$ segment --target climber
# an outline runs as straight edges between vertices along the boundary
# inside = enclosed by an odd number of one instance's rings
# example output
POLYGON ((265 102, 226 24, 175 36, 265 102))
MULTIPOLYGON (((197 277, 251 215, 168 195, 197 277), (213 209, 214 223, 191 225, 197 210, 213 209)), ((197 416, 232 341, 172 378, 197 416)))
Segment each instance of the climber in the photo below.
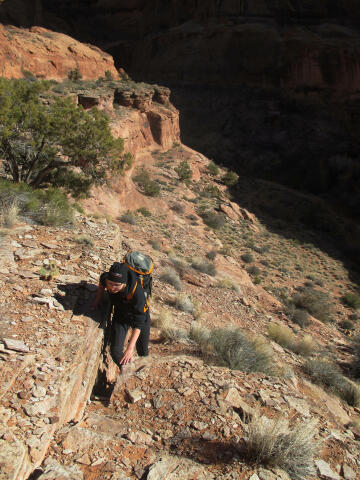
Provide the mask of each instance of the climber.
POLYGON ((96 297, 92 305, 92 309, 97 309, 102 299, 105 289, 108 291, 111 304, 115 307, 112 319, 111 336, 111 353, 115 362, 120 368, 132 362, 135 347, 139 356, 143 357, 148 356, 148 348, 150 333, 150 315, 148 306, 142 286, 137 280, 136 274, 124 263, 115 262, 111 267, 109 271, 101 274, 96 297), (124 352, 124 344, 127 333, 130 328, 132 329, 131 335, 126 348, 124 352))

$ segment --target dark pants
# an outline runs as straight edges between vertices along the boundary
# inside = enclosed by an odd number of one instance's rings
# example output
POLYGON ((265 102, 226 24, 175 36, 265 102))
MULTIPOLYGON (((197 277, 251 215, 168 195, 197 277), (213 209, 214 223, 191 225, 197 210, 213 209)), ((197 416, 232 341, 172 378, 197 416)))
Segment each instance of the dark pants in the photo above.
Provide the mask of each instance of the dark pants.
MULTIPOLYGON (((120 361, 123 355, 124 345, 125 339, 129 328, 133 328, 128 324, 123 322, 115 321, 114 322, 114 318, 112 323, 111 346, 111 352, 114 362, 120 367, 120 361)), ((140 334, 136 343, 136 349, 139 356, 148 356, 148 347, 150 335, 150 324, 151 324, 149 311, 146 314, 146 321, 144 326, 141 330, 140 334)))

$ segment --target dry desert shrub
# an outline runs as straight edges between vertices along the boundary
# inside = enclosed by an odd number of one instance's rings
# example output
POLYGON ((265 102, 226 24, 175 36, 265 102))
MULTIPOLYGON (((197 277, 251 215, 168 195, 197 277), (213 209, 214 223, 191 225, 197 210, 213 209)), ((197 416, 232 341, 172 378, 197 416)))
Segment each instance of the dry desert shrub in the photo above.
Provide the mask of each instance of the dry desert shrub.
POLYGON ((150 239, 148 242, 152 247, 155 250, 160 251, 161 249, 161 240, 159 239, 150 239))
POLYGON ((73 240, 74 240, 74 242, 78 243, 78 244, 86 246, 91 247, 94 245, 94 241, 93 240, 89 235, 83 234, 81 235, 75 236, 73 240))
POLYGON ((311 377, 314 382, 324 386, 331 391, 340 397, 350 405, 356 407, 360 405, 360 387, 355 383, 345 377, 337 366, 327 361, 327 360, 316 359, 314 360, 308 360, 305 364, 305 370, 311 377))
POLYGON ((176 269, 181 272, 182 271, 187 269, 188 268, 188 264, 185 259, 177 255, 176 254, 172 249, 168 254, 168 257, 171 262, 176 269))
POLYGON ((254 258, 252 254, 250 253, 245 253, 241 255, 241 259, 246 263, 250 263, 254 261, 254 258))
POLYGON ((270 338, 283 347, 287 348, 291 348, 295 341, 295 337, 291 330, 287 327, 272 322, 268 326, 268 334, 270 338))
POLYGON ((169 311, 162 310, 160 313, 158 318, 153 323, 156 328, 160 329, 160 336, 161 340, 169 342, 182 340, 186 339, 187 335, 185 330, 176 328, 174 325, 173 320, 171 315, 169 311))
POLYGON ((1 202, 0 209, 0 224, 6 228, 10 228, 14 226, 19 220, 19 216, 20 210, 18 204, 16 200, 13 200, 8 203, 4 202, 1 202))
POLYGON ((305 357, 311 356, 316 350, 317 348, 317 344, 313 339, 311 335, 306 335, 297 341, 293 344, 292 349, 295 353, 305 357))
POLYGON ((217 250, 211 250, 206 253, 206 257, 207 259, 212 261, 215 260, 217 253, 218 253, 217 250))
POLYGON ((325 323, 331 322, 332 318, 332 306, 330 302, 329 295, 319 290, 308 287, 305 288, 299 293, 294 296, 293 301, 296 307, 298 308, 307 310, 309 313, 321 321, 325 323))
POLYGON ((133 225, 137 224, 136 217, 132 212, 128 210, 119 217, 118 219, 123 222, 126 223, 133 225))
POLYGON ((180 294, 176 296, 175 303, 175 307, 179 310, 190 314, 194 313, 195 307, 190 296, 187 294, 180 294))
POLYGON ((356 378, 360 378, 360 337, 356 337, 354 338, 352 348, 354 357, 353 358, 352 365, 352 370, 353 374, 356 378))
POLYGON ((358 294, 351 292, 347 292, 342 298, 344 304, 349 307, 355 309, 359 309, 360 307, 360 295, 356 295, 358 294))
POLYGON ((225 278, 218 279, 216 283, 216 287, 226 289, 233 290, 238 293, 242 292, 240 286, 236 284, 228 277, 223 277, 225 278))
POLYGON ((204 258, 196 257, 192 259, 191 266, 195 269, 203 273, 207 274, 211 276, 215 276, 216 274, 216 269, 214 264, 206 259, 204 258))
POLYGON ((286 471, 293 480, 305 480, 314 473, 313 468, 313 459, 316 452, 317 454, 317 444, 314 440, 315 428, 314 422, 304 423, 299 423, 290 428, 286 419, 280 417, 277 419, 270 419, 256 412, 251 421, 246 427, 245 445, 246 455, 249 461, 271 467, 277 467, 286 471))
POLYGON ((311 323, 309 314, 307 310, 300 308, 295 308, 291 316, 293 321, 293 322, 300 326, 301 328, 305 328, 307 326, 311 323))
POLYGON ((274 370, 272 358, 272 351, 264 343, 255 341, 247 337, 245 333, 238 327, 220 328, 209 330, 203 328, 197 324, 193 324, 190 330, 190 338, 198 343, 204 355, 214 360, 217 364, 229 367, 231 369, 249 372, 262 372, 268 374, 273 374, 274 370))
POLYGON ((204 210, 206 211, 200 211, 198 212, 207 226, 215 230, 218 230, 225 226, 226 220, 226 216, 221 213, 217 213, 213 211, 209 210, 204 210))
POLYGON ((182 290, 182 285, 181 280, 177 272, 172 268, 166 268, 160 275, 160 280, 169 284, 173 286, 178 291, 182 290))

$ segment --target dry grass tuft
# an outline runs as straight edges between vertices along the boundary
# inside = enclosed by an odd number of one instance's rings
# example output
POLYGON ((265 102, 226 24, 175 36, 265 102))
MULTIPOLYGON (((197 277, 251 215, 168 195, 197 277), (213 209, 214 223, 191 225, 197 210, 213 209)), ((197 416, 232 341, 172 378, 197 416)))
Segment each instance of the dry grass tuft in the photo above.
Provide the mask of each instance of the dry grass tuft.
POLYGON ((263 372, 267 374, 273 374, 274 370, 272 358, 273 353, 269 346, 259 341, 255 341, 247 337, 245 333, 239 328, 233 327, 208 330, 203 328, 196 324, 191 327, 190 334, 190 338, 198 343, 204 355, 214 360, 217 364, 226 366, 231 369, 249 372, 263 372))
POLYGON ((295 353, 305 357, 310 356, 317 350, 317 344, 313 339, 311 335, 305 335, 303 338, 298 341, 295 342, 292 348, 292 349, 295 353))
POLYGON ((291 330, 288 327, 271 322, 268 326, 268 334, 270 338, 283 347, 287 348, 291 348, 295 341, 295 337, 291 330))
POLYGON ((193 314, 195 309, 195 307, 190 296, 187 294, 180 294, 176 296, 175 303, 175 307, 179 310, 188 313, 193 314))
POLYGON ((182 290, 182 285, 181 280, 177 272, 172 268, 166 268, 160 275, 160 280, 167 283, 171 285, 177 290, 182 290))
POLYGON ((0 225, 5 226, 3 227, 9 228, 13 227, 19 220, 19 216, 20 210, 18 204, 16 200, 14 200, 7 204, 5 202, 3 203, 5 204, 1 205, 0 214, 0 225))
POLYGON ((227 289, 232 290, 238 293, 241 293, 241 289, 239 285, 234 283, 229 277, 223 277, 225 278, 218 279, 216 283, 216 287, 219 288, 227 289))
POLYGON ((157 319, 153 324, 156 328, 160 329, 160 340, 168 342, 179 341, 186 339, 187 337, 186 331, 182 329, 175 328, 171 314, 168 311, 162 310, 159 315, 157 319))
POLYGON ((198 257, 193 257, 192 260, 191 265, 194 269, 211 276, 215 276, 216 274, 216 270, 215 265, 211 262, 204 258, 198 257))
POLYGON ((337 365, 331 363, 326 360, 320 359, 316 359, 312 360, 308 360, 305 364, 305 371, 311 376, 313 381, 326 387, 340 397, 350 405, 356 407, 360 405, 360 387, 343 375, 340 369, 337 365))
POLYGON ((299 423, 290 428, 286 419, 280 417, 274 420, 260 415, 259 410, 253 417, 251 421, 246 427, 246 433, 245 442, 246 454, 249 461, 271 467, 277 467, 286 471, 293 480, 304 480, 314 473, 313 466, 313 460, 314 456, 317 452, 317 444, 314 440, 315 428, 315 422, 299 423))

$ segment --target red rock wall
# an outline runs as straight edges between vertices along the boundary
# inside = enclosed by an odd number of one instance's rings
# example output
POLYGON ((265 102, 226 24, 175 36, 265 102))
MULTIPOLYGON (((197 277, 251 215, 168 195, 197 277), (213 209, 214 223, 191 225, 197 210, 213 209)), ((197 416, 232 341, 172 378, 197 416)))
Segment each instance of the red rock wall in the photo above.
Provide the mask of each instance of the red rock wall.
POLYGON ((33 27, 29 29, 22 29, 10 26, 0 25, 0 76, 11 78, 22 78, 25 72, 29 72, 39 78, 61 80, 67 77, 71 70, 78 69, 84 80, 104 77, 106 70, 110 72, 114 78, 118 78, 119 74, 114 66, 113 58, 108 54, 103 52, 97 47, 90 45, 83 44, 66 35, 54 32, 38 27, 33 27))

